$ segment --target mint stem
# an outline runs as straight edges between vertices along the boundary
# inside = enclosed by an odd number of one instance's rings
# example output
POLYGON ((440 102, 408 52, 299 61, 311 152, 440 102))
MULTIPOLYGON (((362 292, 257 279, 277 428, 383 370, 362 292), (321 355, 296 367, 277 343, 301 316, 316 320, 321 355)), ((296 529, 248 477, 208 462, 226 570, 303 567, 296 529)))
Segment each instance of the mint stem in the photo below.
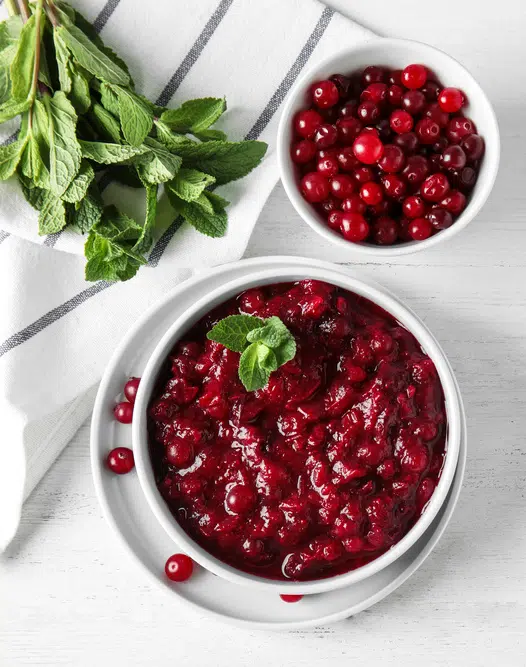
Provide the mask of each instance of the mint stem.
POLYGON ((45 6, 45 10, 48 17, 50 21, 54 28, 60 27, 60 22, 57 15, 55 6, 53 0, 46 0, 45 6))
POLYGON ((40 65, 41 44, 40 33, 40 28, 43 6, 43 0, 38 0, 35 12, 35 32, 36 36, 35 55, 33 71, 33 77, 29 97, 31 104, 28 115, 28 128, 30 131, 32 127, 33 111, 33 105, 35 100, 38 87, 38 80, 40 65))
POLYGON ((20 11, 17 4, 16 5, 16 0, 5 0, 5 5, 6 5, 9 16, 13 16, 21 14, 20 13, 20 11))
POLYGON ((30 17, 30 11, 28 5, 27 0, 17 0, 20 13, 22 17, 24 23, 28 21, 30 17))

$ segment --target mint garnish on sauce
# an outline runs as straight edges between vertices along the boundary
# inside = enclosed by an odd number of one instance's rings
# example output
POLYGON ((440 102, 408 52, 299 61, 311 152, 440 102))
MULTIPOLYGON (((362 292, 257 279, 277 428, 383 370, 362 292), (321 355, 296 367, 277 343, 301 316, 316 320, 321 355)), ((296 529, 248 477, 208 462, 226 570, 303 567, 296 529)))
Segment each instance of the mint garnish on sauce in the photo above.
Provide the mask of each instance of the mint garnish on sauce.
POLYGON ((235 352, 241 353, 239 364, 239 378, 247 391, 253 391, 265 387, 268 382, 270 374, 295 357, 296 351, 296 343, 294 337, 282 321, 275 316, 265 319, 247 315, 232 315, 223 319, 215 325, 207 335, 207 338, 218 343, 235 352))

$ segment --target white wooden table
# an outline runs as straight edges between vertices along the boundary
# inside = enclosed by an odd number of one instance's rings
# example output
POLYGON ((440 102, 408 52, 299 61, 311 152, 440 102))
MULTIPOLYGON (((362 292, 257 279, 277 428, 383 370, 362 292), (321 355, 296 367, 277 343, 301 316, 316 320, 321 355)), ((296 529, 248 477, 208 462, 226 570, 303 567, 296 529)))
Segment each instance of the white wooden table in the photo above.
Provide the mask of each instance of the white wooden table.
MULTIPOLYGON (((363 263, 359 269, 400 294, 426 321, 442 343, 456 370, 466 403, 469 426, 468 472, 461 501, 449 529, 434 553, 414 577, 389 598, 357 617, 330 627, 281 635, 232 629, 185 610, 149 584, 121 550, 101 516, 89 473, 89 424, 85 425, 26 504, 19 535, 0 566, 0 665, 137 666, 240 667, 251 664, 306 666, 325 665, 404 664, 410 667, 500 665, 510 667, 526 666, 526 448, 525 444, 526 352, 526 75, 526 9, 522 1, 445 0, 426 6, 413 0, 370 0, 366 3, 334 0, 330 3, 380 34, 424 40, 453 54, 472 71, 492 98, 501 124, 503 151, 501 171, 491 198, 475 222, 449 245, 385 264, 363 263)), ((275 254, 310 255, 339 262, 345 257, 301 222, 278 185, 265 208, 248 249, 248 255, 275 254)))

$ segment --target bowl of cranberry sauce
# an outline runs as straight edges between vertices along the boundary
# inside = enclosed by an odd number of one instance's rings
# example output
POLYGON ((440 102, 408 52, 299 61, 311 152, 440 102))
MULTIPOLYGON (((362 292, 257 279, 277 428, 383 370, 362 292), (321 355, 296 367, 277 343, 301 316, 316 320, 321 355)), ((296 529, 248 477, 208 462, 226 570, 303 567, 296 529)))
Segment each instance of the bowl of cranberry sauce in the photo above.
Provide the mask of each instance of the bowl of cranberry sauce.
POLYGON ((374 574, 404 553, 424 533, 445 500, 457 463, 460 433, 460 407, 451 370, 440 348, 425 326, 389 293, 339 272, 316 268, 305 278, 292 268, 263 272, 227 284, 201 300, 172 326, 156 348, 144 372, 136 400, 133 424, 133 447, 140 483, 152 510, 170 536, 203 567, 234 582, 282 591, 316 593, 342 587, 374 574), (235 314, 280 318, 296 340, 296 356, 272 373, 264 387, 249 393, 238 379, 239 354, 206 337, 216 322, 235 314))
POLYGON ((444 53, 424 44, 405 40, 379 39, 340 53, 317 65, 297 81, 285 103, 278 132, 278 157, 283 185, 295 209, 316 232, 349 251, 381 256, 406 254, 427 248, 456 234, 472 220, 489 196, 498 168, 500 149, 498 125, 490 102, 478 84, 462 65, 444 53))

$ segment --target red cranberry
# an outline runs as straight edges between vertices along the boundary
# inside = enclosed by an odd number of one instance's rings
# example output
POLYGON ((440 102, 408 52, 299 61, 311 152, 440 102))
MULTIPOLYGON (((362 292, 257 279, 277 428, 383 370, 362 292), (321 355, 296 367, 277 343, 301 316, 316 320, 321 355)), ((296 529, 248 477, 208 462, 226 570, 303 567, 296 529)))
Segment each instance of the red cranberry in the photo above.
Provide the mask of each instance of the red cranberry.
POLYGON ((126 401, 124 401, 117 404, 114 408, 113 412, 115 417, 117 421, 124 424, 128 424, 132 422, 133 414, 133 404, 126 401))
POLYGON ((334 106, 339 100, 339 94, 338 89, 334 82, 327 80, 316 83, 312 88, 312 95, 314 103, 321 109, 326 109, 334 106))
POLYGON ((411 64, 404 69, 401 76, 402 83, 406 88, 415 89, 422 88, 427 80, 427 69, 422 64, 411 64))
POLYGON ((341 202, 336 198, 331 195, 319 205, 320 209, 326 214, 328 214, 334 211, 339 209, 341 202))
POLYGON ((383 199, 375 205, 369 205, 368 209, 370 213, 373 217, 377 217, 384 216, 388 215, 391 209, 391 205, 389 201, 385 199, 383 199))
POLYGON ((342 206, 342 210, 347 213, 356 213, 362 215, 366 212, 366 204, 358 194, 354 194, 348 198, 343 201, 342 206))
POLYGON ((194 458, 194 450, 192 444, 187 440, 177 437, 172 440, 168 445, 166 449, 166 457, 169 463, 179 468, 185 468, 193 462, 194 458))
POLYGON ((403 212, 406 217, 412 219, 424 216, 425 210, 425 206, 423 201, 421 197, 413 195, 405 199, 403 203, 403 212))
POLYGON ((317 149, 326 149, 335 144, 337 140, 338 136, 338 132, 335 126, 331 124, 321 124, 315 132, 314 139, 317 149))
POLYGON ((397 227, 395 221, 388 217, 380 217, 373 226, 372 234, 375 241, 378 245, 390 245, 394 244, 398 236, 397 227))
POLYGON ((334 176, 338 173, 339 167, 337 159, 330 157, 326 157, 318 159, 317 166, 317 171, 325 176, 325 177, 330 178, 334 176))
POLYGON ((373 83, 368 86, 362 92, 360 98, 361 102, 370 101, 379 104, 387 100, 388 92, 388 86, 384 83, 379 82, 377 83, 373 83))
POLYGON ((393 137, 393 143, 398 146, 403 150, 406 155, 410 155, 416 152, 418 145, 418 138, 414 132, 407 132, 393 137))
POLYGON ((466 155, 464 151, 460 146, 456 145, 450 146, 443 152, 441 162, 442 166, 447 169, 461 169, 465 166, 466 162, 466 155))
POLYGON ((340 199, 346 199, 354 192, 355 188, 355 183, 352 177, 346 174, 338 174, 332 178, 330 182, 330 190, 334 196, 340 199))
POLYGON ((394 84, 388 88, 388 94, 387 98, 390 105, 394 107, 399 107, 402 102, 402 97, 404 93, 404 89, 400 85, 394 84))
POLYGON ((449 145, 449 143, 445 136, 439 136, 437 140, 433 145, 432 148, 433 152, 442 154, 449 145))
POLYGON ((357 111, 359 105, 357 101, 349 101, 341 108, 340 113, 340 118, 345 118, 356 117, 357 111))
POLYGON ((322 174, 315 172, 309 172, 301 179, 301 187, 302 193, 306 200, 312 203, 320 202, 327 198, 329 194, 329 182, 322 174))
POLYGON ((297 113, 294 120, 294 127, 297 134, 304 138, 311 139, 314 135, 319 126, 323 123, 323 118, 319 113, 313 110, 305 110, 297 113))
POLYGON ((356 181, 361 184, 371 181, 374 177, 374 174, 371 168, 363 166, 364 167, 360 167, 354 171, 353 175, 356 181))
POLYGON ((461 192, 457 190, 451 190, 440 202, 440 206, 444 208, 451 213, 456 216, 460 214, 464 209, 466 205, 466 199, 465 195, 461 192))
POLYGON ((436 173, 442 170, 442 156, 439 154, 432 154, 429 158, 430 172, 432 173, 436 173))
POLYGON ((225 509, 230 513, 238 515, 243 515, 249 513, 253 508, 256 502, 256 497, 253 491, 248 486, 241 484, 235 484, 228 492, 225 499, 225 509))
POLYGON ((124 394, 126 398, 132 405, 135 401, 140 381, 140 378, 135 377, 131 377, 127 382, 124 387, 124 394))
POLYGON ((472 167, 466 167, 457 173, 453 172, 454 176, 455 183, 460 190, 467 191, 471 190, 474 186, 477 179, 477 173, 472 167))
POLYGON ((406 190, 406 186, 404 182, 398 175, 394 174, 387 174, 382 177, 382 183, 385 191, 387 195, 393 198, 397 199, 405 195, 406 190))
POLYGON ((405 92, 402 98, 402 106, 404 110, 414 116, 421 113, 424 109, 426 104, 426 100, 424 95, 421 91, 415 90, 411 90, 406 92, 405 92))
POLYGON ((294 163, 299 164, 305 164, 312 160, 316 153, 316 146, 312 141, 304 139, 292 145, 291 150, 291 158, 294 163))
POLYGON ((425 180, 420 189, 423 197, 428 201, 437 202, 443 199, 449 190, 450 186, 447 177, 441 173, 436 173, 431 175, 425 180))
POLYGON ((401 109, 393 111, 390 117, 390 125, 394 132, 400 135, 406 133, 410 132, 413 126, 413 118, 408 112, 401 109))
POLYGON ((280 597, 284 602, 289 603, 294 603, 300 601, 303 597, 303 595, 282 594, 280 594, 280 597))
POLYGON ((327 222, 330 228, 337 231, 340 231, 342 216, 342 211, 335 210, 330 212, 327 218, 327 222))
POLYGON ((353 142, 360 133, 362 129, 362 125, 358 119, 354 118, 345 118, 337 121, 336 126, 339 140, 345 144, 352 144, 353 142))
POLYGON ((438 97, 438 103, 443 110, 448 113, 455 113, 459 111, 463 105, 464 101, 464 97, 461 91, 457 88, 447 87, 441 91, 438 97))
POLYGON ((445 128, 449 121, 449 114, 443 111, 437 102, 430 104, 424 113, 425 117, 429 118, 438 124, 440 128, 445 128))
POLYGON ((364 202, 369 205, 374 205, 379 203, 383 198, 383 191, 380 185, 373 181, 371 181, 362 185, 360 191, 360 195, 364 202))
POLYGON ((179 582, 183 582, 189 579, 193 572, 193 562, 191 558, 184 554, 174 554, 166 561, 165 568, 166 576, 172 581, 179 582))
POLYGON ((393 173, 400 171, 404 167, 405 161, 405 157, 401 148, 392 144, 388 144, 384 146, 384 153, 382 157, 379 161, 379 165, 382 170, 386 172, 393 173))
POLYGON ((337 159, 340 167, 343 171, 348 172, 352 172, 356 168, 360 166, 360 162, 359 161, 354 154, 352 146, 344 146, 337 154, 337 159))
POLYGON ((453 224, 453 218, 450 212, 445 209, 441 208, 434 208, 429 212, 425 216, 436 230, 441 230, 445 229, 449 227, 453 224))
POLYGON ((408 183, 412 186, 417 186, 424 181, 429 172, 429 163, 423 156, 417 155, 408 158, 406 166, 402 172, 402 174, 408 183))
POLYGON ((393 134, 390 125, 389 120, 384 118, 377 124, 375 129, 377 130, 379 136, 384 143, 389 141, 393 134))
POLYGON ((459 143, 465 137, 471 134, 476 134, 476 126, 470 119, 460 116, 451 119, 447 125, 446 134, 447 137, 450 142, 455 144, 459 143))
POLYGON ((377 83, 384 82, 386 78, 386 72, 383 68, 376 66, 369 66, 364 69, 362 76, 362 82, 365 87, 373 83, 377 83))
POLYGON ((427 101, 432 102, 436 101, 440 90, 439 86, 436 82, 432 81, 427 81, 425 85, 421 89, 425 96, 427 101))
POLYGON ((373 134, 367 134, 361 133, 356 139, 353 144, 353 150, 355 155, 362 163, 370 165, 375 163, 382 157, 384 148, 380 139, 373 134))
POLYGON ((417 218, 411 221, 409 225, 409 233, 412 239, 419 241, 424 240, 430 237, 432 233, 432 227, 430 222, 426 218, 420 217, 422 218, 417 218))
POLYGON ((355 213, 343 213, 341 223, 341 230, 343 235, 347 240, 358 243, 366 239, 369 233, 369 227, 365 219, 362 215, 355 213))
POLYGON ((361 121, 367 125, 371 125, 375 123, 379 120, 380 116, 380 109, 377 104, 371 101, 366 101, 359 105, 357 112, 358 117, 361 121))
POLYGON ((481 158, 484 152, 484 141, 480 135, 476 134, 470 134, 462 139, 461 146, 470 162, 481 158))
POLYGON ((402 85, 402 70, 399 69, 395 70, 389 71, 388 80, 389 85, 398 85, 398 86, 402 85))
POLYGON ((330 81, 334 83, 338 90, 341 99, 346 99, 348 95, 350 86, 350 80, 347 76, 340 74, 335 74, 328 78, 330 81))
POLYGON ((134 456, 131 449, 124 447, 117 447, 108 454, 106 463, 109 469, 113 472, 120 475, 130 472, 134 467, 134 456))
POLYGON ((422 118, 417 124, 415 130, 418 137, 422 144, 433 144, 437 139, 440 133, 440 128, 438 124, 434 121, 428 118, 422 118))

